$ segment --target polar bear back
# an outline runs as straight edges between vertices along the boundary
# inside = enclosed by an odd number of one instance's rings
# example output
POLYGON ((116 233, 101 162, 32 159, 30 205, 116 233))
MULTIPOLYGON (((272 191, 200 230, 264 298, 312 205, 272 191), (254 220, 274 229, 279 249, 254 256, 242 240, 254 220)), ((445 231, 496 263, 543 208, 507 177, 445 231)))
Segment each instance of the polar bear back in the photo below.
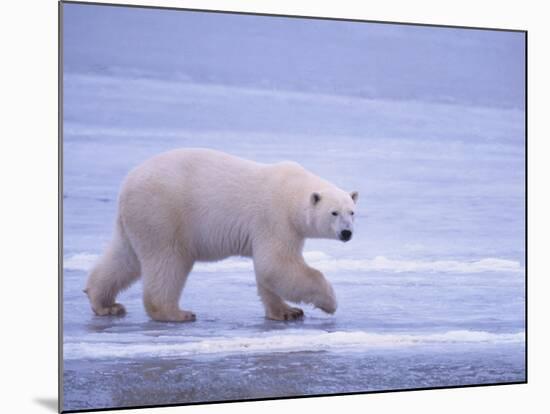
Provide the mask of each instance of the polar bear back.
POLYGON ((254 238, 265 237, 278 232, 291 233, 293 216, 307 199, 309 192, 331 185, 294 163, 262 164, 208 149, 180 149, 161 154, 145 162, 129 173, 121 189, 119 200, 119 217, 135 248, 146 253, 152 250, 174 248, 196 260, 217 260, 234 255, 251 256, 254 238))

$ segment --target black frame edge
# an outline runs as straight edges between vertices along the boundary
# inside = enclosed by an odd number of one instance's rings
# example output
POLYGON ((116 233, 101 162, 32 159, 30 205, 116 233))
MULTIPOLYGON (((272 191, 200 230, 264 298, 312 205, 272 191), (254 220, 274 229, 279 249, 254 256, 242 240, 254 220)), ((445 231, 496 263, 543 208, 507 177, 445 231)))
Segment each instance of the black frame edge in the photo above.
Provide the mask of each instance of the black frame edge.
POLYGON ((250 403, 262 401, 274 401, 294 399, 301 399, 325 397, 339 397, 357 395, 363 395, 378 394, 426 391, 441 390, 450 390, 471 388, 509 386, 518 385, 526 385, 527 381, 514 381, 516 382, 500 383, 473 384, 450 386, 426 387, 407 389, 384 390, 352 392, 348 393, 322 394, 303 395, 263 398, 256 398, 240 400, 225 400, 201 402, 180 403, 153 405, 118 407, 112 407, 62 411, 62 413, 78 413, 123 410, 146 409, 176 407, 182 407, 202 405, 213 405, 239 403, 250 403))
POLYGON ((202 9, 167 6, 159 6, 98 2, 92 2, 73 0, 60 0, 61 3, 83 5, 121 7, 150 9, 179 11, 196 12, 200 12, 241 15, 272 17, 279 17, 299 19, 309 19, 335 21, 366 23, 389 24, 394 24, 414 26, 432 27, 454 29, 466 29, 475 30, 494 31, 515 32, 522 33, 528 31, 525 29, 509 29, 489 27, 468 26, 439 24, 408 22, 402 22, 345 18, 314 16, 297 15, 293 14, 282 14, 262 12, 247 12, 232 10, 202 9))
POLYGON ((528 115, 529 111, 527 110, 528 102, 527 95, 528 97, 528 87, 527 80, 529 79, 528 72, 528 60, 527 47, 528 43, 527 38, 527 31, 525 31, 525 90, 525 104, 524 108, 525 114, 525 190, 525 265, 525 324, 525 383, 527 383, 528 373, 528 358, 529 350, 527 336, 528 330, 528 305, 529 301, 528 299, 529 295, 527 270, 529 259, 528 251, 529 250, 527 246, 529 242, 528 231, 528 192, 527 190, 529 185, 527 179, 528 173, 528 143, 527 145, 528 137, 527 131, 528 125, 528 115))
POLYGON ((58 412, 63 412, 64 403, 63 394, 63 380, 64 370, 63 347, 63 248, 64 250, 63 241, 63 74, 64 76, 63 66, 63 1, 59 1, 58 4, 58 101, 58 412))

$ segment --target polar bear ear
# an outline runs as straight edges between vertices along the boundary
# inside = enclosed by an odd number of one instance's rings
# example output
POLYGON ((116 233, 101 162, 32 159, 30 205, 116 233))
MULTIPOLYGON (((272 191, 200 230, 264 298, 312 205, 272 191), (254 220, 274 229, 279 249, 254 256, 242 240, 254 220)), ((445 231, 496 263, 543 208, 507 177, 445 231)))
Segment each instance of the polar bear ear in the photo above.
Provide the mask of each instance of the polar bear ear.
POLYGON ((317 205, 317 204, 321 199, 321 197, 319 193, 315 192, 311 194, 310 199, 313 206, 317 205))
POLYGON ((350 193, 350 195, 352 199, 355 202, 353 203, 357 203, 358 197, 358 192, 356 191, 354 191, 350 193))

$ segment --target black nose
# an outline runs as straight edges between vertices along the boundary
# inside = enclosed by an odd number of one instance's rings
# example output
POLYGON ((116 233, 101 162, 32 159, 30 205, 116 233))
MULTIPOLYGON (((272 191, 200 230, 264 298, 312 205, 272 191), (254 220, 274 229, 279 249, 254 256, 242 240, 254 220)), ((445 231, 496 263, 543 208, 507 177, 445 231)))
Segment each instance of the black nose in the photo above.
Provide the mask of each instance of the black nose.
POLYGON ((341 240, 344 241, 348 241, 350 240, 352 236, 352 232, 349 230, 343 230, 340 235, 341 240))

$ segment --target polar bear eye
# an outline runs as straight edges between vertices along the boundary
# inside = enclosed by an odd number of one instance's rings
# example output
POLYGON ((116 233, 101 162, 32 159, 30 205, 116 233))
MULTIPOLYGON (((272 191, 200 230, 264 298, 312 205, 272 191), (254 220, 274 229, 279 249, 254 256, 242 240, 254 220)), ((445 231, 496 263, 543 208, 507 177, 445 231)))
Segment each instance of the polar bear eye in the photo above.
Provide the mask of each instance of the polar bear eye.
POLYGON ((338 212, 337 211, 333 211, 332 214, 333 216, 337 216, 338 214, 338 212))
POLYGON ((352 212, 351 210, 350 215, 353 216, 354 214, 353 210, 352 212))

